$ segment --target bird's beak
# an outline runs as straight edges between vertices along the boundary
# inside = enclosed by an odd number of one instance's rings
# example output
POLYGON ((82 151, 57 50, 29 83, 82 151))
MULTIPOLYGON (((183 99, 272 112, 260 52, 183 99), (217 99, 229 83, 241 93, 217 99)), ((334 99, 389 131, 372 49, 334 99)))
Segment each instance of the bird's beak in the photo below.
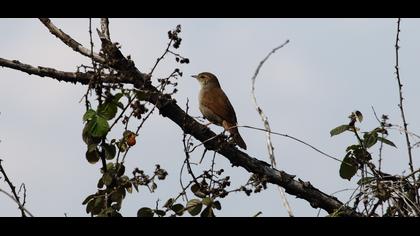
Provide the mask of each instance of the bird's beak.
POLYGON ((198 77, 198 75, 192 75, 190 76, 197 79, 198 77))

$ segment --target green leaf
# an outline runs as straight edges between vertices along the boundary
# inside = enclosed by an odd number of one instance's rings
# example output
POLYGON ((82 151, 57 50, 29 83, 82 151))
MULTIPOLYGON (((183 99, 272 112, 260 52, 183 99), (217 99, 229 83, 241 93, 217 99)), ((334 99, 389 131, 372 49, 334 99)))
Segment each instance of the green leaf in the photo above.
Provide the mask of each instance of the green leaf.
MULTIPOLYGON (((118 163, 116 166, 117 172, 117 176, 121 177, 125 172, 125 166, 122 164, 118 163)), ((128 180, 128 177, 127 178, 128 180)))
POLYGON ((111 185, 113 179, 110 173, 108 172, 107 172, 103 174, 102 179, 103 183, 107 186, 111 185))
POLYGON ((88 122, 87 125, 89 125, 90 129, 91 130, 89 130, 92 137, 105 137, 109 130, 109 125, 106 119, 100 116, 96 116, 96 119, 93 119, 88 122))
POLYGON ((104 143, 102 146, 105 152, 105 157, 107 160, 111 160, 115 157, 116 153, 116 149, 115 145, 111 144, 104 143))
POLYGON ((94 206, 95 201, 93 200, 92 200, 88 202, 86 208, 86 213, 89 213, 87 214, 91 213, 94 206))
POLYGON ((363 148, 361 146, 360 148, 353 151, 353 156, 358 160, 364 161, 368 161, 372 159, 371 156, 371 154, 363 148))
POLYGON ((154 213, 155 212, 151 211, 153 210, 147 207, 142 207, 144 208, 139 209, 137 213, 137 217, 153 217, 154 213))
POLYGON ((126 191, 122 188, 117 191, 113 192, 111 196, 110 197, 111 202, 121 202, 123 198, 123 193, 121 192, 126 191))
POLYGON ((172 210, 178 215, 182 215, 184 210, 184 206, 181 204, 176 204, 172 206, 171 209, 172 210))
POLYGON ((92 119, 96 116, 96 111, 92 109, 88 109, 90 110, 87 110, 83 116, 83 121, 88 121, 92 119))
POLYGON ((197 199, 191 199, 191 200, 187 202, 186 207, 187 208, 190 215, 194 216, 198 215, 201 211, 202 207, 203 204, 202 204, 201 200, 197 199))
POLYGON ((94 202, 93 207, 91 211, 92 214, 95 215, 99 214, 103 208, 105 204, 104 203, 104 199, 105 201, 104 197, 97 197, 94 202))
POLYGON ((200 216, 203 217, 213 217, 215 216, 211 207, 209 206, 208 206, 201 212, 200 216))
POLYGON ((395 144, 391 141, 382 137, 379 137, 377 138, 378 140, 379 141, 386 144, 394 147, 397 148, 395 144))
POLYGON ((108 171, 109 172, 114 172, 115 171, 115 167, 114 163, 110 162, 106 164, 106 168, 108 171))
POLYGON ((360 145, 356 144, 349 146, 346 148, 346 152, 358 150, 358 149, 362 148, 360 145))
POLYGON ((114 103, 111 101, 112 102, 107 102, 100 105, 98 107, 97 111, 98 115, 106 119, 106 120, 110 120, 114 118, 118 110, 116 103, 114 103))
POLYGON ((331 137, 342 133, 348 130, 349 130, 349 125, 348 125, 344 124, 346 125, 341 125, 331 130, 330 133, 331 137))
POLYGON ((104 184, 102 178, 103 177, 101 177, 98 182, 97 186, 99 189, 103 188, 104 184))
POLYGON ((193 184, 190 189, 191 189, 191 190, 194 194, 195 195, 198 197, 202 198, 206 197, 206 194, 201 191, 201 189, 200 185, 196 184, 193 184))
POLYGON ((112 100, 113 103, 116 104, 120 101, 119 100, 123 97, 123 93, 118 93, 116 94, 115 94, 112 100))
POLYGON ((368 148, 372 147, 378 140, 378 134, 375 132, 371 132, 367 134, 364 140, 365 147, 368 148))
POLYGON ((96 195, 94 194, 90 195, 82 202, 82 205, 85 205, 86 204, 92 200, 93 200, 96 195))
POLYGON ((161 210, 154 210, 154 211, 157 215, 162 217, 165 216, 166 212, 165 214, 165 211, 161 210))
POLYGON ((361 112, 357 110, 358 111, 355 111, 356 118, 357 118, 359 122, 360 124, 363 120, 363 116, 361 112))
POLYGON ((212 207, 218 210, 221 210, 221 205, 219 201, 216 201, 214 202, 212 207))
POLYGON ((100 138, 95 138, 91 136, 91 127, 92 123, 89 121, 90 122, 86 123, 82 132, 82 137, 84 142, 89 145, 90 144, 98 144, 102 141, 101 140, 100 138))
POLYGON ((363 177, 365 178, 361 178, 357 183, 359 185, 364 185, 369 183, 375 180, 377 178, 373 177, 363 177))
POLYGON ((213 199, 209 197, 207 197, 203 199, 202 202, 203 204, 207 206, 211 206, 213 203, 213 199))
POLYGON ((341 177, 344 179, 350 180, 356 173, 357 171, 357 165, 352 157, 351 158, 349 153, 348 153, 343 160, 342 164, 341 164, 339 172, 341 177))
POLYGON ((169 208, 173 205, 174 201, 174 199, 173 198, 169 198, 163 206, 163 207, 168 208, 169 208))
POLYGON ((89 145, 86 154, 86 158, 89 163, 94 164, 100 160, 99 154, 95 144, 92 145, 89 145))
POLYGON ((125 152, 127 150, 128 146, 126 143, 127 142, 116 142, 118 148, 120 152, 125 152))

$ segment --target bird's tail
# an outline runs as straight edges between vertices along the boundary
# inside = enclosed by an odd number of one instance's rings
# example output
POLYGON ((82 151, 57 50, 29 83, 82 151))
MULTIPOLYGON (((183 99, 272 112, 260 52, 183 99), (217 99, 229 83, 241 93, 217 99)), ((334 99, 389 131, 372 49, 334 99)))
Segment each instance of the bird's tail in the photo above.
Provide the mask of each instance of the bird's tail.
POLYGON ((236 128, 233 129, 236 131, 232 132, 233 138, 236 144, 240 147, 246 150, 247 148, 246 144, 240 135, 238 129, 236 128))
POLYGON ((227 130, 228 130, 232 136, 236 144, 240 147, 246 150, 247 148, 247 147, 244 141, 240 135, 238 129, 235 124, 231 124, 228 122, 223 120, 222 125, 226 131, 227 130))

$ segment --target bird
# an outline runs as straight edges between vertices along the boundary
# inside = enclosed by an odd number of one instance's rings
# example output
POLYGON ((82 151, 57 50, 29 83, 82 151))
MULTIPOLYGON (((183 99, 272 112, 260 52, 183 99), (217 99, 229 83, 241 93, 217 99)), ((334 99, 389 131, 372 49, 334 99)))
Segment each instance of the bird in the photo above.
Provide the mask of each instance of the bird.
POLYGON ((201 86, 199 93, 199 109, 202 114, 207 120, 216 125, 221 126, 230 133, 233 139, 238 146, 246 150, 247 146, 243 139, 239 133, 237 126, 237 118, 233 107, 231 103, 226 95, 222 89, 218 80, 216 76, 209 72, 203 72, 196 75, 192 75, 192 77, 197 79, 201 86))

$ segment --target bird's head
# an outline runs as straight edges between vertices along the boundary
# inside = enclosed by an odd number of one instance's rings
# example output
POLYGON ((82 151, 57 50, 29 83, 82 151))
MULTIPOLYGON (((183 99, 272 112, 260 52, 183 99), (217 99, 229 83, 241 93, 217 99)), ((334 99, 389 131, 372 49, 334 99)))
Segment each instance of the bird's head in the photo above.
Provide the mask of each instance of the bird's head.
POLYGON ((204 87, 211 86, 215 86, 220 87, 220 85, 217 78, 214 74, 207 72, 203 72, 196 75, 192 75, 192 77, 197 79, 203 88, 204 87))

